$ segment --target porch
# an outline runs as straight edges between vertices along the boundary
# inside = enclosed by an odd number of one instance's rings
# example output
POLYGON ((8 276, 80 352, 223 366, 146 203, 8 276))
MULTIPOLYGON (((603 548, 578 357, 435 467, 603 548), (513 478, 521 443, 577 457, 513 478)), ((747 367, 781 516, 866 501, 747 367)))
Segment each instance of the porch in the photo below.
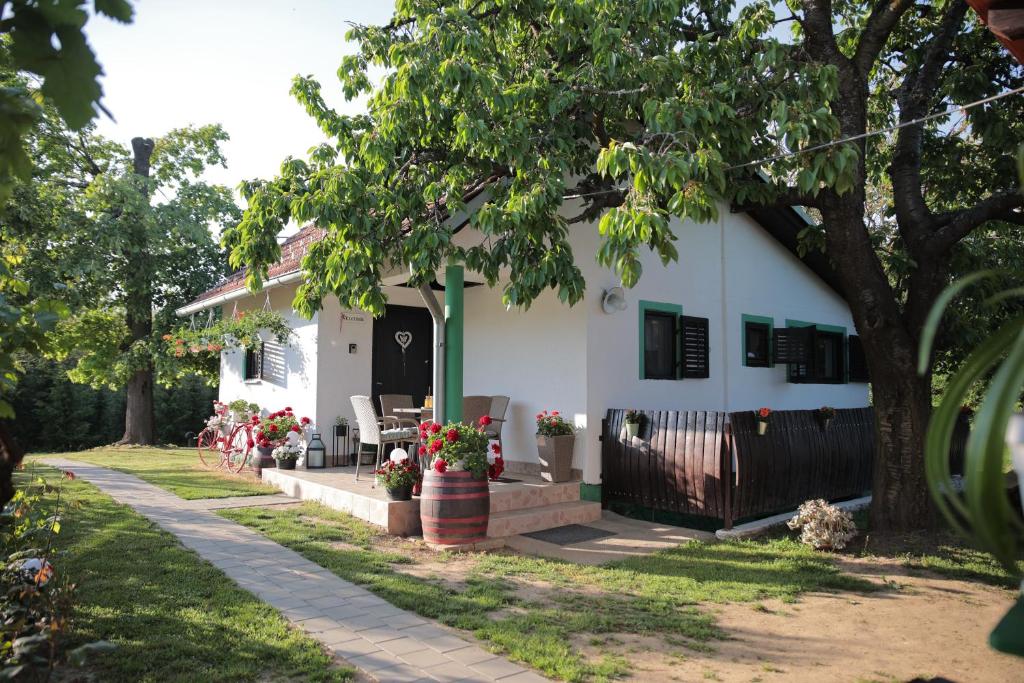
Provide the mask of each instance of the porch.
MULTIPOLYGON (((374 487, 372 467, 361 467, 360 479, 356 482, 354 466, 311 469, 282 470, 274 468, 263 470, 263 481, 298 499, 318 502, 331 508, 345 512, 383 528, 390 534, 402 536, 421 535, 418 496, 409 501, 390 501, 382 487, 374 487)), ((584 524, 601 519, 601 503, 580 500, 580 481, 553 483, 532 475, 516 473, 490 484, 490 518, 487 537, 495 540, 495 545, 502 545, 508 537, 574 524, 584 524)))

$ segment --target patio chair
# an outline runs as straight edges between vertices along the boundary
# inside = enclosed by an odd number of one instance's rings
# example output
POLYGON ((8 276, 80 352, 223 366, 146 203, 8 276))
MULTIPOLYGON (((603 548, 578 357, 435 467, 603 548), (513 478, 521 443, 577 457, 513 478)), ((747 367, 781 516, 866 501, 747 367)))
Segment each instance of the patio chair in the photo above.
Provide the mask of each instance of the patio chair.
POLYGON ((463 423, 475 426, 479 426, 479 420, 483 415, 490 415, 492 399, 490 396, 465 396, 463 400, 462 421, 463 423))
POLYGON ((382 418, 379 424, 370 396, 352 396, 351 400, 355 413, 360 435, 356 468, 356 480, 359 480, 359 469, 361 462, 362 444, 377 445, 377 453, 375 470, 380 467, 385 445, 392 444, 414 444, 418 438, 418 429, 414 427, 402 427, 395 421, 386 417, 382 418))
POLYGON ((492 422, 484 428, 484 432, 490 439, 498 441, 499 447, 503 447, 501 433, 510 400, 510 397, 506 396, 496 395, 491 398, 491 403, 489 413, 492 422))
POLYGON ((406 413, 404 417, 399 415, 394 409, 414 409, 413 400, 411 395, 392 394, 381 394, 379 398, 381 406, 381 415, 385 418, 389 418, 397 422, 399 426, 410 426, 418 430, 419 422, 410 414, 406 413))

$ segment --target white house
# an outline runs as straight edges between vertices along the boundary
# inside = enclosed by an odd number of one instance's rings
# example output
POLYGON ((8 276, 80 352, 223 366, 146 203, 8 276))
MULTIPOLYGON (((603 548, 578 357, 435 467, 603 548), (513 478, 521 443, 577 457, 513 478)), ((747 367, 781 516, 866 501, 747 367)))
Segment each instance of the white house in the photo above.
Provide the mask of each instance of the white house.
MULTIPOLYGON (((547 292, 526 311, 506 310, 499 289, 489 289, 475 273, 465 272, 462 311, 452 309, 458 298, 449 287, 449 335, 459 333, 455 321, 462 319, 462 363, 445 371, 457 390, 460 369, 462 395, 507 395, 512 397, 503 434, 508 471, 528 472, 536 468, 535 414, 545 409, 572 416, 579 430, 573 467, 582 470, 584 498, 600 499, 600 423, 609 408, 680 410, 812 409, 825 405, 842 408, 867 406, 868 394, 863 362, 848 306, 836 290, 834 274, 821 254, 796 257, 796 234, 805 223, 790 209, 734 214, 722 207, 717 224, 698 224, 673 220, 680 260, 665 267, 654 254, 644 254, 641 282, 624 293, 625 309, 602 306, 606 293, 619 284, 615 274, 595 263, 599 237, 595 223, 573 225, 570 240, 586 282, 586 298, 572 309, 547 292), (772 330, 809 326, 804 364, 772 363, 772 330)), ((431 385, 432 322, 419 291, 404 285, 403 273, 387 279, 388 312, 378 320, 360 311, 343 310, 336 299, 325 300, 323 310, 307 321, 291 310, 303 254, 324 232, 309 226, 282 244, 282 260, 272 268, 263 293, 249 294, 238 273, 178 311, 184 316, 217 306, 228 312, 269 305, 287 316, 296 332, 291 345, 282 349, 268 341, 260 375, 241 351, 222 355, 220 400, 245 398, 273 411, 287 405, 310 417, 328 434, 337 416, 353 418, 350 395, 412 394, 418 406, 431 385)), ((438 274, 435 294, 444 306, 444 286, 459 269, 438 274)), ((481 237, 466 227, 456 237, 467 245, 481 237)))

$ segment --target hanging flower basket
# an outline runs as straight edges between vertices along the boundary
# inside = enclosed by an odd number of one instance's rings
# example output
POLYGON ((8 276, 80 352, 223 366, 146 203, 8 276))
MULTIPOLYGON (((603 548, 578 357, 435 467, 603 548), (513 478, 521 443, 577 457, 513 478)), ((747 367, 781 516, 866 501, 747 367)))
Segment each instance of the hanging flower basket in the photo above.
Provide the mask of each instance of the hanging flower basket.
POLYGON ((768 407, 763 407, 754 412, 757 422, 757 433, 761 436, 765 435, 768 429, 769 421, 772 412, 768 407))

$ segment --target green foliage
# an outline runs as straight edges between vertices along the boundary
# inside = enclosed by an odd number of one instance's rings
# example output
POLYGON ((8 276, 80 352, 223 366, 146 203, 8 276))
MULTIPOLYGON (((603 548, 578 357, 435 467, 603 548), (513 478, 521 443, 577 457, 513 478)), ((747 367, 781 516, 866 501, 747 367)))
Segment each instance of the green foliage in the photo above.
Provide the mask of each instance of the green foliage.
POLYGON ((284 316, 277 311, 258 309, 250 311, 242 311, 231 317, 213 320, 208 325, 198 326, 182 324, 162 337, 165 362, 159 366, 171 371, 162 373, 162 381, 169 382, 175 381, 185 374, 193 374, 204 377, 212 384, 219 380, 220 358, 222 351, 259 349, 262 342, 262 333, 272 336, 279 344, 288 344, 292 333, 284 316))
MULTIPOLYGON (((537 431, 536 435, 550 437, 568 435, 574 434, 575 430, 572 424, 567 421, 560 415, 558 411, 553 411, 550 415, 546 409, 536 416, 537 431)), ((628 411, 626 422, 639 421, 635 418, 631 421, 628 411)))
MULTIPOLYGON (((60 116, 72 130, 80 130, 96 117, 102 92, 98 79, 103 72, 86 40, 84 27, 89 17, 86 0, 4 0, 0 5, 0 66, 5 70, 27 73, 38 79, 38 85, 31 88, 26 80, 0 89, 0 206, 7 202, 14 179, 27 179, 32 169, 31 158, 23 143, 42 115, 40 99, 52 104, 60 116)), ((93 12, 123 23, 130 23, 133 17, 132 5, 124 0, 94 0, 93 12)))
MULTIPOLYGON (((938 507, 955 529, 972 538, 995 557, 1009 573, 1016 575, 1020 573, 1021 534, 1024 524, 1006 497, 1004 465, 1005 441, 1009 419, 1017 409, 1024 386, 1024 315, 1009 321, 975 349, 946 385, 944 395, 930 421, 926 444, 926 473, 930 490, 938 507), (972 387, 992 371, 992 377, 974 419, 965 454, 964 471, 965 490, 963 499, 953 490, 948 453, 961 406, 972 387)), ((922 336, 918 369, 923 372, 927 367, 934 337, 946 305, 967 287, 990 276, 986 271, 959 280, 946 289, 933 308, 922 336)), ((1019 296, 1024 290, 1018 288, 1004 293, 1019 296)))
POLYGON ((472 472, 475 477, 483 477, 488 469, 488 439, 481 427, 453 422, 443 425, 425 422, 420 427, 421 437, 431 458, 444 460, 447 469, 472 472))

